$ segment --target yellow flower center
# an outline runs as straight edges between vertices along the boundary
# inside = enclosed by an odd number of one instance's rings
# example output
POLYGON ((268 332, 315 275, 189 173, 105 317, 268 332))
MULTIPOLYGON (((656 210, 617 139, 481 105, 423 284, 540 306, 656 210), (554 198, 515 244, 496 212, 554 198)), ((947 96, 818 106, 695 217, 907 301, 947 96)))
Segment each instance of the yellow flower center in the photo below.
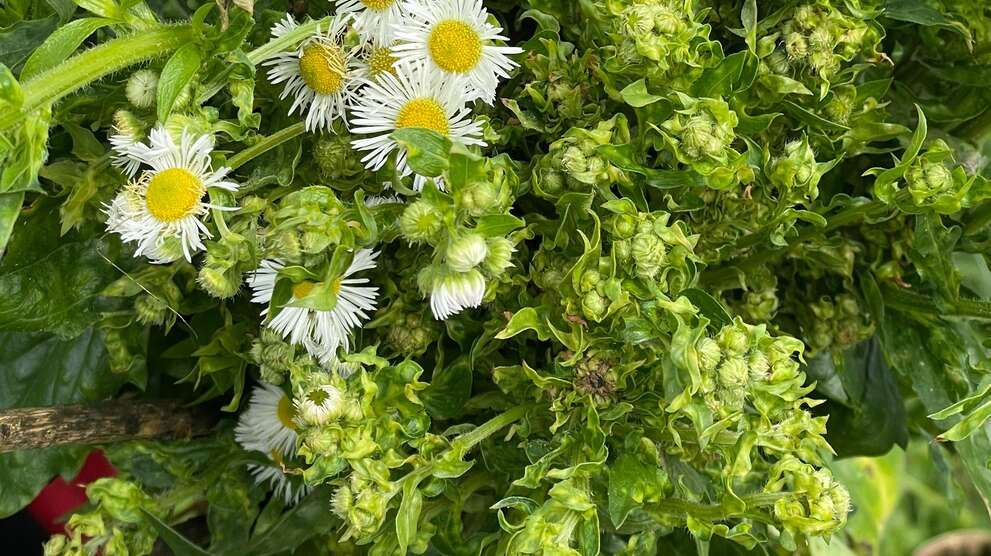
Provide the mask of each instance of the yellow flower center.
POLYGON ((317 93, 325 95, 336 93, 343 87, 346 70, 346 56, 344 52, 339 46, 315 43, 305 47, 299 61, 300 76, 308 87, 317 93))
POLYGON ((433 61, 444 70, 453 73, 466 73, 476 66, 482 55, 482 44, 480 36, 472 27, 462 21, 454 20, 444 20, 435 25, 428 38, 428 46, 433 61))
POLYGON ((309 295, 316 285, 314 282, 308 281, 304 281, 294 285, 292 289, 292 294, 294 298, 298 299, 302 299, 309 295))
POLYGON ((361 3, 366 7, 370 9, 377 10, 384 10, 390 7, 397 0, 361 0, 361 3))
POLYGON ((443 108, 438 102, 431 98, 422 97, 408 101, 400 110, 395 124, 397 128, 417 127, 430 129, 446 136, 449 131, 448 120, 443 108))
POLYGON ((282 425, 291 430, 295 430, 296 426, 294 422, 295 410, 288 396, 284 394, 278 402, 277 411, 277 416, 282 425))
POLYGON ((382 74, 387 72, 395 75, 395 70, 394 65, 397 59, 392 56, 390 47, 380 47, 374 49, 371 53, 368 59, 369 72, 373 78, 377 78, 382 74))
POLYGON ((154 217, 160 221, 168 223, 182 219, 192 213, 205 192, 202 181, 187 170, 182 168, 169 168, 155 174, 148 183, 145 202, 148 210, 154 217))

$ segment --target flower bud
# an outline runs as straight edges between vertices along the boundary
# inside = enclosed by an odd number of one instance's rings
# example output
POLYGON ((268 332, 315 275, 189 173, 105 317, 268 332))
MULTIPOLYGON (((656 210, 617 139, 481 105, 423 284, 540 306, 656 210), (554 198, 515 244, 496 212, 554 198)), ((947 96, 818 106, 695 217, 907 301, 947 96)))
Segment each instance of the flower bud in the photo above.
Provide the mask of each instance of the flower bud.
POLYGON ((152 107, 156 102, 159 77, 157 73, 149 69, 142 69, 134 72, 128 80, 125 87, 125 93, 128 100, 132 105, 138 108, 145 109, 152 107))
POLYGON ((168 304, 161 298, 149 295, 142 295, 135 298, 134 305, 138 320, 141 324, 162 325, 168 315, 168 304))
POLYGON ((498 192, 495 184, 487 182, 477 183, 458 191, 458 196, 457 203, 459 207, 467 211, 474 216, 479 216, 493 209, 498 202, 498 192))
POLYGON ((808 44, 803 35, 797 32, 787 34, 784 40, 785 51, 787 54, 789 60, 795 61, 804 59, 808 53, 808 44))
POLYGON ((579 288, 582 293, 588 292, 594 290, 601 283, 602 279, 600 273, 595 270, 589 270, 584 272, 580 279, 579 288))
POLYGON ((608 308, 608 300, 600 295, 597 291, 593 290, 584 295, 581 302, 584 315, 590 319, 600 321, 605 315, 608 308))
POLYGON ((749 339, 747 333, 734 326, 727 326, 720 331, 717 337, 717 341, 721 347, 732 355, 742 355, 748 350, 749 344, 749 339))
POLYGON ((340 390, 331 385, 322 385, 309 390, 300 398, 296 400, 296 408, 298 416, 302 421, 311 425, 322 425, 341 415, 343 407, 343 395, 340 390))
POLYGON ((565 183, 564 177, 561 173, 550 169, 548 169, 540 174, 542 178, 540 182, 541 188, 544 192, 551 195, 555 195, 559 193, 564 189, 565 183))
POLYGON ((448 267, 456 272, 467 272, 473 269, 481 263, 485 259, 488 254, 488 247, 484 238, 480 234, 472 233, 456 239, 450 244, 445 254, 445 259, 448 267))
POLYGON ((351 490, 348 485, 343 485, 335 491, 332 497, 331 504, 331 509, 334 514, 341 519, 347 521, 348 516, 352 509, 354 498, 351 490))
POLYGON ((418 314, 412 313, 400 318, 388 329, 386 340, 391 347, 401 354, 411 356, 422 354, 436 338, 436 334, 431 322, 424 319, 418 314))
POLYGON ((319 455, 330 455, 336 452, 339 440, 338 433, 332 429, 321 427, 315 427, 307 430, 303 436, 302 441, 305 446, 312 454, 319 455))
POLYGON ((708 337, 704 337, 699 339, 696 345, 696 350, 698 354, 699 364, 704 371, 710 372, 714 370, 719 363, 722 357, 722 352, 717 342, 708 337))
POLYGON ((637 227, 637 221, 635 216, 627 214, 618 214, 613 217, 612 222, 612 230, 613 234, 620 238, 626 239, 632 237, 636 231, 637 227))
POLYGON ((495 278, 502 275, 505 270, 513 265, 512 260, 512 255, 516 251, 511 241, 504 238, 492 238, 488 240, 488 253, 482 264, 485 271, 495 278))
POLYGON ((822 25, 812 30, 808 40, 812 49, 832 53, 835 41, 832 32, 828 26, 822 25))
POLYGON ((572 146, 565 149, 562 161, 562 166, 566 172, 573 175, 583 173, 588 169, 588 162, 584 153, 578 147, 572 146))
POLYGON ((241 284, 240 275, 235 279, 231 277, 229 272, 224 272, 208 266, 204 266, 199 272, 197 277, 197 281, 201 288, 212 296, 221 299, 227 299, 233 297, 239 291, 241 284))
POLYGON ((737 356, 725 359, 719 366, 717 372, 717 377, 719 385, 726 389, 736 391, 746 386, 749 378, 749 371, 746 363, 743 357, 737 356))
POLYGON ((311 151, 313 158, 324 177, 335 180, 356 175, 363 170, 359 157, 355 156, 350 143, 350 135, 327 134, 319 137, 315 142, 311 151))
POLYGON ((770 364, 764 353, 756 349, 755 351, 751 352, 747 358, 747 365, 749 369, 750 379, 755 382, 768 380, 769 374, 770 364))
POLYGON ((118 110, 114 113, 113 120, 114 133, 125 136, 134 141, 142 140, 145 137, 144 126, 139 118, 129 111, 125 110, 118 110))
POLYGON ((400 219, 400 228, 404 237, 411 242, 432 242, 436 240, 443 227, 443 215, 429 203, 423 200, 419 200, 406 207, 400 219))

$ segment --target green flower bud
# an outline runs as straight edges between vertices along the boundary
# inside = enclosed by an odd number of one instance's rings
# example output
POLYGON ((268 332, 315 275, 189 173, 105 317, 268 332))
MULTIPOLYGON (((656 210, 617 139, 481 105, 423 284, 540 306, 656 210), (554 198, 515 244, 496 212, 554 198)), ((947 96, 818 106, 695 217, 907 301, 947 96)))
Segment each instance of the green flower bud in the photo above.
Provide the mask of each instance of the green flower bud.
POLYGON ((814 8, 808 5, 796 7, 793 17, 793 21, 803 29, 812 29, 818 24, 819 18, 814 8))
POLYGON ((67 543, 68 540, 65 535, 57 534, 51 536, 45 543, 43 549, 43 556, 57 556, 61 554, 68 548, 67 543))
POLYGON ((104 535, 106 531, 106 526, 100 513, 92 512, 94 513, 76 513, 71 516, 67 524, 67 528, 85 537, 98 537, 104 535))
POLYGON ((168 315, 168 304, 161 298, 149 295, 140 295, 134 299, 134 305, 138 320, 141 324, 162 325, 168 315))
POLYGON ((458 206, 475 216, 481 215, 495 208, 499 199, 497 188, 495 184, 487 182, 477 183, 459 191, 458 190, 457 201, 458 206))
POLYGON ((347 521, 350 513, 353 507, 354 498, 351 490, 347 485, 343 485, 334 492, 331 501, 331 509, 334 514, 343 520, 347 521))
POLYGON ((488 254, 488 246, 484 238, 480 234, 472 233, 456 239, 449 245, 445 255, 445 259, 448 267, 456 272, 467 272, 473 269, 481 263, 485 259, 488 254))
POLYGON ((747 358, 747 365, 749 370, 750 380, 757 382, 766 380, 769 376, 770 364, 766 356, 760 351, 752 351, 747 358))
POLYGON ((488 253, 482 264, 485 271, 494 277, 502 275, 505 270, 513 265, 512 258, 515 248, 510 240, 503 238, 492 238, 487 241, 488 253))
POLYGON ((300 245, 302 250, 307 253, 317 253, 325 250, 332 244, 332 238, 321 231, 305 231, 300 236, 300 245))
POLYGON ((608 300, 600 295, 597 291, 593 290, 584 295, 581 302, 584 315, 590 319, 596 321, 600 321, 606 314, 608 307, 608 300))
POLYGON ((809 43, 813 50, 828 52, 832 54, 835 43, 835 40, 832 31, 826 26, 819 26, 813 29, 809 37, 809 43))
POLYGON ((725 359, 719 366, 717 370, 717 379, 720 386, 728 390, 737 391, 743 388, 748 384, 749 376, 749 371, 746 362, 743 357, 736 356, 725 359))
POLYGON ((595 270, 588 270, 583 273, 580 280, 579 286, 582 293, 588 292, 596 289, 598 285, 602 282, 602 278, 599 272, 595 270))
POLYGON ((933 162, 923 159, 918 163, 914 165, 906 172, 905 177, 910 193, 919 206, 935 197, 946 194, 952 194, 954 189, 954 181, 952 173, 942 162, 933 162))
POLYGON ((412 313, 400 318, 387 331, 387 343, 398 352, 407 356, 415 356, 423 353, 426 349, 436 338, 436 332, 431 323, 418 314, 412 313))
POLYGON ((156 102, 159 77, 157 73, 149 69, 142 69, 134 72, 128 80, 125 87, 125 93, 128 100, 132 105, 138 108, 145 109, 152 107, 156 102))
POLYGON ((722 329, 717 336, 717 341, 721 347, 732 355, 743 355, 749 348, 749 338, 747 333, 734 326, 727 326, 722 329))
POLYGON ((136 141, 145 138, 144 126, 139 118, 129 111, 125 110, 118 110, 114 113, 113 120, 113 125, 115 134, 124 135, 136 141))
POLYGON ((358 156, 355 156, 350 143, 350 135, 325 134, 321 136, 315 141, 311 153, 323 176, 332 180, 354 176, 360 173, 363 169, 358 156))
POLYGON ((713 371, 719 363, 722 358, 722 351, 716 341, 706 337, 700 338, 696 346, 696 350, 698 354, 699 364, 704 371, 713 371))
POLYGON ((315 427, 307 430, 302 439, 304 445, 312 454, 327 455, 334 453, 337 449, 339 439, 338 435, 335 431, 320 427, 315 427))
POLYGON ((626 261, 632 257, 632 241, 623 239, 625 240, 618 240, 613 242, 612 248, 619 261, 626 261))
POLYGON ((199 272, 197 278, 197 282, 201 287, 205 291, 214 297, 222 299, 227 299, 236 295, 240 288, 241 284, 240 275, 233 279, 228 273, 217 270, 208 266, 204 266, 199 272))
POLYGON ((814 51, 809 58, 809 65, 822 76, 827 77, 833 75, 839 68, 839 63, 831 51, 814 51))
POLYGON ((559 172, 551 169, 547 169, 541 174, 542 178, 540 184, 542 190, 548 194, 553 195, 560 193, 564 189, 565 183, 564 176, 559 172))
POLYGON ((251 214, 263 212, 268 206, 268 202, 266 199, 253 195, 249 195, 240 199, 240 205, 239 214, 251 214))
POLYGON ((434 242, 443 229, 443 215, 429 203, 423 200, 419 200, 406 207, 400 219, 400 228, 403 235, 409 242, 434 242))
POLYGON ((785 51, 789 60, 795 61, 804 59, 808 54, 808 44, 805 38, 801 33, 793 32, 785 36, 784 43, 785 51))
POLYGON ((637 228, 637 220, 635 216, 627 214, 618 214, 613 217, 612 222, 612 232, 619 238, 627 239, 633 236, 637 228))
POLYGON ((636 269, 638 276, 648 279, 653 279, 659 272, 661 268, 666 262, 666 247, 661 239, 652 233, 639 233, 632 239, 631 253, 636 263, 636 269))
POLYGON ((779 50, 775 50, 764 60, 771 72, 780 75, 789 75, 791 68, 787 55, 783 52, 779 50))
POLYGON ((572 146, 565 149, 561 164, 565 171, 572 175, 579 174, 586 172, 588 168, 588 162, 584 153, 577 147, 572 146))
POLYGON ((815 198, 818 194, 817 186, 820 177, 814 153, 805 138, 787 143, 782 156, 772 161, 768 175, 771 182, 776 186, 786 191, 796 189, 803 191, 808 198, 815 198))

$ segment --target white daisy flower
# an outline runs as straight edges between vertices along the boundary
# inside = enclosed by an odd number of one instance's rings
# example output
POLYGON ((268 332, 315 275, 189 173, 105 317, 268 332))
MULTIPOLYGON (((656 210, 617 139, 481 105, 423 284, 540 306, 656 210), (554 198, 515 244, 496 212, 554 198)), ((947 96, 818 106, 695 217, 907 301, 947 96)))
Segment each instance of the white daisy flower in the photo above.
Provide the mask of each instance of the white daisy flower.
MULTIPOLYGON (((286 83, 280 98, 295 97, 288 113, 293 114, 298 108, 301 114, 306 111, 305 124, 306 130, 329 129, 334 120, 341 119, 347 126, 346 107, 351 97, 361 84, 357 71, 356 51, 346 51, 342 41, 347 31, 348 17, 335 17, 326 31, 322 31, 318 28, 316 33, 302 42, 296 50, 278 54, 263 64, 269 66, 268 77, 273 84, 286 83)), ((288 15, 272 28, 272 36, 278 38, 295 29, 298 24, 288 15)))
POLYGON ((209 188, 214 187, 234 192, 238 184, 223 180, 230 170, 224 167, 212 171, 210 156, 213 145, 210 135, 193 136, 184 130, 177 145, 165 128, 160 126, 150 131, 148 144, 120 139, 114 145, 116 155, 125 169, 136 171, 143 164, 152 168, 143 172, 137 180, 133 180, 105 207, 108 231, 120 234, 123 241, 137 243, 136 256, 146 256, 156 263, 170 262, 176 258, 179 247, 187 261, 191 261, 192 253, 205 248, 200 236, 213 237, 200 219, 212 208, 234 211, 234 207, 222 207, 203 202, 203 197, 209 188), (169 241, 177 242, 175 249, 164 244, 169 241))
POLYGON ((140 160, 128 155, 136 145, 140 144, 140 140, 129 134, 117 132, 109 137, 113 154, 111 158, 111 163, 116 166, 122 169, 126 176, 133 178, 136 174, 141 165, 140 160))
POLYGON ((523 52, 520 48, 494 45, 492 41, 504 41, 508 38, 501 35, 502 29, 489 23, 487 10, 483 7, 482 0, 404 0, 403 8, 408 14, 403 22, 395 26, 395 38, 399 43, 392 50, 401 61, 424 61, 430 69, 465 81, 468 86, 469 100, 480 98, 489 104, 493 103, 499 78, 507 78, 509 70, 518 65, 506 56, 523 52))
POLYGON ((343 404, 344 398, 342 392, 334 386, 328 384, 315 387, 306 392, 303 396, 296 400, 295 407, 299 416, 305 423, 317 426, 325 424, 330 419, 340 416, 343 410, 343 404))
POLYGON ((475 308, 480 305, 485 294, 486 282, 481 273, 476 268, 466 272, 447 272, 435 280, 430 291, 430 304, 435 320, 445 320, 467 308, 475 308))
MULTIPOLYGON (((381 168, 398 145, 389 135, 398 128, 417 127, 430 129, 466 145, 486 145, 481 139, 481 125, 469 119, 470 111, 465 105, 465 91, 463 87, 449 82, 438 72, 430 72, 421 64, 400 66, 395 74, 383 73, 378 81, 368 82, 356 104, 352 106, 352 132, 373 136, 352 141, 355 150, 371 151, 361 159, 369 170, 375 171, 381 168)), ((406 153, 403 149, 396 158, 397 169, 402 177, 413 173, 406 161, 406 153)), ((416 176, 413 187, 420 191, 428 178, 416 176)))
POLYGON ((395 75, 397 59, 393 54, 391 43, 381 43, 377 41, 370 41, 363 46, 357 59, 358 76, 367 81, 375 81, 382 75, 386 73, 395 75))
MULTIPOLYGON (((350 337, 352 329, 360 327, 362 323, 376 307, 377 287, 363 286, 370 281, 366 278, 352 278, 358 272, 374 268, 378 253, 367 249, 361 249, 355 253, 352 263, 334 285, 337 292, 337 302, 333 309, 326 311, 315 310, 303 307, 283 306, 267 325, 292 343, 303 345, 309 353, 324 363, 335 357, 339 346, 347 352, 350 348, 350 337)), ((285 266, 280 260, 263 260, 259 269, 249 276, 248 283, 253 290, 252 302, 267 304, 271 302, 279 271, 285 266)), ((306 297, 317 284, 305 281, 294 285, 292 289, 292 301, 306 297)), ((262 311, 263 316, 269 312, 267 308, 262 311)))
POLYGON ((382 43, 391 43, 395 25, 403 23, 404 15, 400 0, 336 0, 336 14, 350 14, 354 18, 355 28, 361 37, 367 40, 373 40, 382 43))
POLYGON ((246 450, 264 452, 272 461, 271 465, 249 464, 249 469, 258 484, 268 483, 276 495, 289 505, 296 503, 311 490, 304 484, 296 485, 282 472, 281 467, 285 460, 295 457, 297 437, 294 420, 294 408, 292 402, 282 389, 270 384, 260 384, 254 388, 248 407, 240 416, 235 431, 235 438, 239 445, 246 450))

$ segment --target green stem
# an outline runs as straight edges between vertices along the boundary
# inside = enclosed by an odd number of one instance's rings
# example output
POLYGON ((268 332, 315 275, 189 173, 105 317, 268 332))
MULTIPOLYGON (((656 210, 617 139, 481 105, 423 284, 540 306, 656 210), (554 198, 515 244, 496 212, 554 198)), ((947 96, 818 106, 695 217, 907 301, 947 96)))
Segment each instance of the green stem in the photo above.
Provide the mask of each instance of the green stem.
MULTIPOLYGON (((741 511, 733 510, 722 505, 706 505, 675 498, 669 498, 650 504, 648 509, 651 513, 677 516, 681 517, 687 515, 711 521, 718 521, 734 517, 744 517, 768 523, 774 523, 766 514, 749 510, 741 511)), ((744 497, 743 500, 747 508, 771 505, 786 494, 782 493, 771 493, 744 497)))
POLYGON ((459 454, 464 454, 471 450, 473 447, 499 430, 521 419, 525 414, 527 408, 524 406, 517 406, 500 414, 472 430, 457 437, 452 443, 451 450, 459 450, 459 454))
POLYGON ((941 302, 927 296, 900 288, 884 285, 882 293, 886 305, 901 311, 909 313, 921 313, 938 316, 973 318, 991 320, 991 303, 985 301, 963 298, 950 302, 941 302))
POLYGON ((275 147, 304 133, 305 127, 304 122, 299 122, 272 134, 261 138, 254 144, 243 150, 236 155, 227 160, 227 166, 232 170, 236 169, 253 159, 261 155, 275 147))
POLYGON ((164 25, 160 27, 144 30, 137 34, 112 40, 78 54, 55 67, 30 79, 21 85, 24 101, 19 110, 0 114, 0 129, 11 127, 42 106, 54 102, 91 83, 109 74, 148 60, 163 56, 193 40, 193 31, 190 25, 164 25))
MULTIPOLYGON (((787 247, 762 249, 757 252, 738 261, 734 261, 706 272, 702 276, 703 284, 716 285, 724 283, 740 273, 780 256, 787 249, 810 239, 815 236, 824 234, 841 227, 856 223, 868 218, 876 218, 884 215, 891 209, 890 205, 882 201, 876 200, 850 207, 828 218, 826 227, 808 226, 801 230, 798 235, 789 239, 787 247)), ((762 231, 741 238, 737 245, 752 246, 767 238, 762 231)))
MULTIPOLYGON (((251 65, 256 66, 274 55, 288 50, 295 47, 299 42, 315 32, 318 27, 328 22, 331 18, 327 17, 319 20, 313 20, 302 23, 297 28, 282 36, 271 40, 248 53, 246 56, 251 65)), ((229 64, 202 87, 201 92, 197 100, 201 104, 205 102, 220 91, 224 86, 230 73, 234 71, 236 64, 229 64)))

